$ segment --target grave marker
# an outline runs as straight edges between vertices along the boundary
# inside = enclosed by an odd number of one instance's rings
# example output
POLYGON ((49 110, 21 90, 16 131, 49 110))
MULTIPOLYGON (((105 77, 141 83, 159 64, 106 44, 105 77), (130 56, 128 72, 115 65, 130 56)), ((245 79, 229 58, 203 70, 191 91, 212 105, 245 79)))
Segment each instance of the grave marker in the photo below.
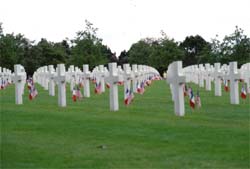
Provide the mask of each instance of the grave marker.
POLYGON ((15 75, 14 75, 15 91, 15 100, 16 104, 23 104, 23 100, 22 96, 23 94, 24 86, 26 79, 26 73, 25 73, 23 68, 20 64, 16 64, 15 66, 14 64, 14 69, 15 75))
POLYGON ((214 69, 213 75, 215 79, 215 96, 221 96, 222 94, 221 89, 221 85, 222 73, 220 69, 220 63, 216 63, 214 64, 215 68, 215 71, 214 69))
POLYGON ((49 95, 51 96, 55 96, 55 85, 54 81, 55 75, 55 71, 53 65, 50 65, 48 66, 49 70, 49 95))
POLYGON ((58 64, 57 67, 57 75, 56 80, 58 84, 58 105, 61 107, 66 107, 66 80, 65 65, 63 64, 58 64))
POLYGON ((183 83, 187 82, 186 81, 186 77, 182 74, 182 61, 177 61, 170 64, 167 74, 167 82, 173 85, 172 86, 172 87, 174 95, 174 106, 175 112, 177 116, 184 116, 185 112, 184 105, 184 100, 183 87, 183 83))
POLYGON ((231 104, 239 104, 239 96, 238 81, 241 78, 239 73, 238 72, 237 66, 237 62, 230 62, 229 67, 229 73, 228 78, 230 81, 230 100, 231 104))
POLYGON ((122 80, 121 76, 118 75, 118 73, 117 64, 115 63, 109 63, 109 76, 105 78, 105 82, 106 80, 110 85, 110 96, 109 94, 110 110, 113 111, 117 111, 119 110, 118 93, 118 87, 117 83, 122 80))
POLYGON ((83 76, 84 80, 83 78, 84 90, 84 97, 90 97, 90 85, 89 81, 91 76, 91 74, 89 70, 89 66, 88 64, 84 64, 83 67, 83 76))

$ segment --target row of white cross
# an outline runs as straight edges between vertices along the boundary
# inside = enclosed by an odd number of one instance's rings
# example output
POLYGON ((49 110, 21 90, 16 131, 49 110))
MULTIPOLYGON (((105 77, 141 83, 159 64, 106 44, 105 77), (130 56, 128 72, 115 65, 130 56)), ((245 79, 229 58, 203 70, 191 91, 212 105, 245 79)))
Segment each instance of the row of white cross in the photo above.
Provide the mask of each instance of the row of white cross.
MULTIPOLYGON (((49 90, 49 95, 55 96, 55 85, 59 86, 58 87, 58 104, 60 107, 64 107, 67 105, 66 100, 66 82, 70 83, 70 89, 73 90, 75 84, 81 81, 84 87, 84 97, 90 97, 90 79, 94 79, 96 82, 101 84, 101 91, 105 93, 105 85, 109 83, 110 89, 110 93, 109 97, 110 101, 110 110, 115 111, 119 110, 118 93, 118 83, 124 83, 124 97, 125 97, 127 89, 130 89, 131 85, 131 80, 133 85, 132 91, 137 93, 137 87, 136 85, 140 83, 153 77, 160 77, 160 76, 157 70, 149 66, 132 64, 132 69, 129 64, 124 64, 123 69, 115 63, 109 63, 107 68, 102 65, 95 67, 91 72, 88 65, 86 64, 83 65, 83 72, 78 67, 70 66, 67 72, 64 64, 58 64, 56 69, 54 69, 53 65, 45 66, 38 68, 33 75, 33 80, 41 85, 45 90, 49 90)), ((21 65, 15 65, 15 79, 20 79, 17 81, 15 81, 16 86, 18 86, 25 83, 26 76, 21 69, 21 65)), ((22 100, 21 98, 23 91, 18 90, 16 93, 16 99, 19 100, 16 104, 22 104, 22 100)))
POLYGON ((0 90, 5 88, 7 85, 11 83, 13 75, 11 71, 12 70, 8 70, 10 69, 0 67, 0 90))
POLYGON ((16 84, 15 87, 15 103, 17 104, 21 104, 23 103, 22 96, 24 93, 24 89, 26 81, 27 76, 25 70, 23 66, 19 64, 18 64, 14 66, 14 73, 12 73, 10 69, 0 67, 0 84, 1 89, 4 89, 5 87, 13 82, 16 84))
POLYGON ((206 63, 204 68, 203 64, 189 66, 182 69, 182 61, 177 61, 172 63, 168 66, 167 75, 167 81, 170 85, 172 96, 174 103, 174 107, 176 115, 181 116, 185 115, 184 103, 183 88, 183 84, 188 82, 192 82, 200 86, 200 87, 204 87, 204 79, 205 81, 205 89, 209 91, 211 90, 211 82, 214 81, 215 87, 215 96, 222 96, 221 87, 222 80, 230 81, 230 104, 239 104, 239 92, 238 81, 243 79, 247 86, 247 92, 250 93, 250 63, 245 63, 247 64, 242 65, 240 69, 237 68, 237 62, 230 62, 229 65, 220 65, 220 63, 215 63, 214 66, 206 63))

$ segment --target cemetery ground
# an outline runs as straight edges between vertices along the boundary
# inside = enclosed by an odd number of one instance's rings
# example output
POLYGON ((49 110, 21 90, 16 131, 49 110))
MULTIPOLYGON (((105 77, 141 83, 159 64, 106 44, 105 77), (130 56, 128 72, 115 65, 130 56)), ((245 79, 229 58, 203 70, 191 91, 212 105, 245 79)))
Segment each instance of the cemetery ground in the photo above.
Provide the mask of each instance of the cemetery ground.
MULTIPOLYGON (((123 86, 119 87, 120 110, 116 112, 109 112, 109 90, 100 95, 95 95, 93 85, 91 87, 91 97, 77 102, 72 101, 68 84, 67 89, 67 107, 63 108, 58 107, 57 96, 51 96, 37 84, 39 94, 35 100, 29 102, 27 88, 24 93, 24 105, 15 105, 15 90, 13 84, 0 92, 1 106, 1 168, 242 168, 250 168, 250 142, 250 116, 249 97, 244 103, 240 100, 240 105, 231 105, 229 95, 223 91, 223 97, 214 97, 214 91, 206 91, 200 87, 200 93, 202 105, 201 109, 192 111, 189 106, 187 96, 185 100, 186 117, 179 117, 175 116, 169 88, 165 81, 155 81, 151 86, 147 87, 144 95, 135 94, 134 102, 128 106, 123 105, 123 86)), ((192 85, 195 94, 198 89, 198 85, 192 85)))

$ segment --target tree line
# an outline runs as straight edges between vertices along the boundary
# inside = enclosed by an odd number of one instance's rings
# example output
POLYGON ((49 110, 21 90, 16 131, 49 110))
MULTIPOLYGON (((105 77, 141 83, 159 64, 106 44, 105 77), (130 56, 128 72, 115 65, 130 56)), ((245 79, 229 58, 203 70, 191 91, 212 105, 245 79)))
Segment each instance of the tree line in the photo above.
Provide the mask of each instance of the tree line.
POLYGON ((90 21, 85 20, 85 29, 76 33, 76 37, 73 39, 65 39, 60 42, 51 42, 43 38, 37 43, 28 39, 21 34, 4 34, 1 22, 0 25, 0 66, 13 70, 14 64, 23 64, 28 75, 32 75, 37 68, 46 65, 55 65, 59 63, 64 63, 68 66, 72 64, 81 68, 83 64, 89 64, 90 68, 91 69, 100 64, 106 65, 110 62, 116 62, 120 65, 127 63, 145 64, 156 68, 161 73, 166 70, 170 63, 177 60, 182 60, 184 66, 202 63, 210 63, 212 64, 216 62, 227 63, 231 61, 238 61, 239 66, 247 62, 250 62, 250 38, 246 35, 242 29, 236 26, 233 33, 224 37, 223 41, 219 41, 217 36, 208 42, 199 35, 191 36, 187 36, 182 42, 178 42, 170 38, 161 30, 161 38, 146 38, 132 44, 128 51, 125 50, 121 52, 119 56, 112 52, 110 48, 102 43, 102 39, 97 36, 98 27, 96 29, 90 21))

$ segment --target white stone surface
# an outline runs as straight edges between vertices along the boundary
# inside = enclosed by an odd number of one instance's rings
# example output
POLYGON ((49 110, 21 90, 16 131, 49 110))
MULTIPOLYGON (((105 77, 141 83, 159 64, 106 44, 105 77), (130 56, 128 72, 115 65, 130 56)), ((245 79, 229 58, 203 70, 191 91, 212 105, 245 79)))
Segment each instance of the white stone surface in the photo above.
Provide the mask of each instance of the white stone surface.
POLYGON ((55 96, 55 84, 54 79, 56 75, 55 73, 55 69, 54 69, 53 65, 49 65, 48 67, 49 71, 49 95, 51 96, 55 96))
POLYGON ((23 104, 23 98, 22 98, 24 87, 26 80, 26 74, 22 65, 18 64, 14 65, 14 70, 15 74, 14 76, 15 90, 15 103, 18 104, 23 104))
POLYGON ((229 75, 228 77, 230 81, 230 103, 233 104, 239 104, 239 94, 238 79, 239 81, 241 77, 239 73, 238 72, 237 66, 237 62, 230 62, 229 65, 229 75))
POLYGON ((211 71, 210 64, 205 64, 205 69, 206 67, 205 71, 206 73, 205 82, 206 80, 206 85, 205 89, 208 91, 211 91, 211 71))
POLYGON ((223 75, 220 69, 220 63, 215 63, 214 66, 215 70, 214 68, 213 76, 215 80, 214 79, 215 89, 215 96, 221 96, 222 94, 221 89, 221 85, 222 75, 223 75))
POLYGON ((126 99, 126 93, 127 89, 130 90, 131 88, 131 84, 132 76, 131 69, 129 64, 123 64, 123 68, 124 72, 123 76, 124 82, 124 99, 126 99))
POLYGON ((56 80, 58 84, 58 105, 61 107, 66 107, 66 78, 65 65, 63 64, 58 64, 57 67, 57 75, 56 80))
POLYGON ((183 83, 187 82, 185 77, 182 73, 182 61, 177 61, 172 63, 171 64, 167 72, 167 82, 172 85, 172 89, 174 94, 174 104, 175 114, 178 116, 183 116, 185 115, 184 100, 183 87, 183 83))
POLYGON ((88 64, 84 64, 83 67, 83 77, 84 91, 84 97, 90 97, 90 83, 89 81, 91 76, 91 72, 89 70, 89 66, 88 64))
POLYGON ((110 85, 110 96, 109 94, 110 110, 113 111, 117 111, 119 110, 118 93, 118 87, 117 83, 122 80, 122 77, 118 75, 118 73, 117 64, 115 63, 109 63, 109 76, 105 78, 105 81, 109 83, 110 85))

